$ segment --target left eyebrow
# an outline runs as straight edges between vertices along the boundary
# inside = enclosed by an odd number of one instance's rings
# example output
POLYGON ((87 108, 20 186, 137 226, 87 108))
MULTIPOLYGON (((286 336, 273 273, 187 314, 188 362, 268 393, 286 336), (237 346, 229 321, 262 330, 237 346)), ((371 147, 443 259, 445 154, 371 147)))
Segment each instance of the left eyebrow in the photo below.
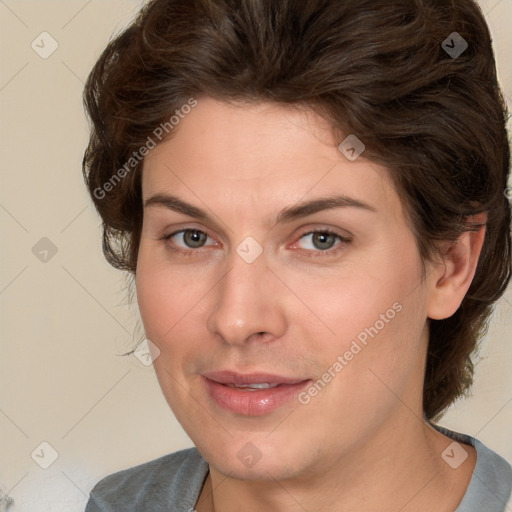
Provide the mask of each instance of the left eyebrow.
MULTIPOLYGON (((331 195, 326 197, 314 199, 282 210, 278 215, 276 223, 288 223, 294 220, 302 218, 324 210, 339 208, 356 208, 376 213, 376 208, 362 201, 343 195, 331 195)), ((191 217, 203 220, 211 220, 209 215, 205 211, 200 208, 190 204, 175 196, 164 194, 157 194, 147 199, 144 203, 144 209, 153 206, 161 207, 184 214, 191 217)))
POLYGON ((332 195, 327 197, 315 199, 286 209, 281 211, 277 218, 277 223, 281 223, 290 222, 297 219, 305 217, 324 210, 346 207, 357 208, 376 213, 378 209, 364 202, 344 195, 332 195))

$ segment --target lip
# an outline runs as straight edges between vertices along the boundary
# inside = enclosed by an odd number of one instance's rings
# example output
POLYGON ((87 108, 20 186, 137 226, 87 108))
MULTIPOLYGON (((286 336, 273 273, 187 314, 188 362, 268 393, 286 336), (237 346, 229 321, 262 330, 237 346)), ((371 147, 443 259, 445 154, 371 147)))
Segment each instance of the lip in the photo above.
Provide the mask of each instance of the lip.
POLYGON ((274 384, 285 384, 289 385, 298 383, 309 379, 293 378, 267 373, 240 373, 233 371, 214 371, 214 372, 203 373, 203 377, 215 382, 222 384, 226 384, 241 385, 265 383, 274 384))
POLYGON ((295 378, 266 373, 250 373, 244 374, 232 371, 217 371, 203 374, 202 378, 209 395, 218 406, 233 413, 245 416, 262 416, 272 412, 288 403, 299 394, 302 389, 307 386, 311 379, 295 378), (228 385, 262 384, 261 383, 277 384, 278 386, 273 388, 256 390, 244 390, 233 388, 228 385))

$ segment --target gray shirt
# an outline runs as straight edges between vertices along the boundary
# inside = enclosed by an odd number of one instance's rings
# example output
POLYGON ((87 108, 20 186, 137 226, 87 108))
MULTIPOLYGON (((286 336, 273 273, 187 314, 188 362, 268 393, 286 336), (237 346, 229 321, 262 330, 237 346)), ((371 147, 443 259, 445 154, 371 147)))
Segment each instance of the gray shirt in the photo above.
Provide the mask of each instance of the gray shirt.
MULTIPOLYGON (((196 504, 209 471, 209 467, 196 448, 190 448, 173 453, 135 467, 115 473, 104 478, 95 485, 90 494, 85 512, 192 512, 196 504)), ((512 490, 512 469, 509 463, 477 439, 470 436, 452 431, 434 424, 430 424, 436 429, 457 442, 472 445, 477 451, 477 460, 470 483, 460 504, 454 512, 504 512, 512 490)))

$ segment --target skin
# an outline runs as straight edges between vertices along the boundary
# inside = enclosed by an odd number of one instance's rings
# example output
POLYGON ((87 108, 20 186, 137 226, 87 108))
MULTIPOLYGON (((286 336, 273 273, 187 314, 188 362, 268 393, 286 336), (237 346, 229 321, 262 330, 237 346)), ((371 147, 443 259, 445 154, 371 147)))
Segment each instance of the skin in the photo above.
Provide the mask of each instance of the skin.
POLYGON ((174 413, 211 468, 195 510, 201 511, 273 511, 454 511, 467 489, 476 460, 474 448, 462 444, 469 458, 455 471, 440 457, 443 450, 453 442, 423 421, 422 392, 428 333, 427 318, 439 319, 451 316, 460 304, 473 278, 485 232, 463 234, 456 244, 445 243, 443 261, 427 265, 424 278, 415 239, 387 169, 366 160, 364 154, 352 163, 337 149, 340 141, 324 120, 311 112, 274 104, 228 104, 203 96, 170 138, 149 153, 144 164, 142 185, 144 202, 156 194, 171 194, 208 212, 210 219, 197 219, 156 204, 145 208, 136 276, 137 296, 146 335, 161 351, 154 364, 160 386, 174 413), (398 301, 402 309, 307 405, 295 400, 265 416, 249 417, 224 410, 210 399, 200 375, 206 371, 231 369, 241 373, 264 372, 317 381, 351 345, 352 341, 398 301), (333 193, 343 194, 371 205, 377 212, 351 207, 324 210, 288 223, 275 224, 279 212, 288 207, 333 193), (264 252, 250 265, 235 250, 250 235, 264 252), (236 455, 250 441, 262 456, 253 467, 245 466, 236 455), (327 228, 350 240, 347 244, 334 237, 323 245, 309 233, 327 228), (165 241, 164 237, 182 229, 205 231, 208 236, 198 240, 178 234, 165 241))

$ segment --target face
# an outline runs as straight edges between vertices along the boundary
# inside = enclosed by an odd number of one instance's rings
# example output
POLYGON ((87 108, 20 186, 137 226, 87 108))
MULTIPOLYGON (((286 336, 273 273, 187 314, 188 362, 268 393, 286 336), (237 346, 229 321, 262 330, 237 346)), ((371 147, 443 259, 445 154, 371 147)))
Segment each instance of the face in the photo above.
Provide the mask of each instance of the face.
POLYGON ((297 478, 324 472, 404 415, 404 402, 420 416, 426 338, 426 296, 417 246, 387 169, 360 157, 351 162, 338 148, 340 141, 326 123, 314 113, 275 104, 230 105, 205 97, 179 124, 172 138, 163 142, 146 157, 143 172, 144 219, 136 274, 137 296, 146 336, 161 351, 153 363, 162 389, 173 412, 207 461, 219 471, 242 479, 297 478))

